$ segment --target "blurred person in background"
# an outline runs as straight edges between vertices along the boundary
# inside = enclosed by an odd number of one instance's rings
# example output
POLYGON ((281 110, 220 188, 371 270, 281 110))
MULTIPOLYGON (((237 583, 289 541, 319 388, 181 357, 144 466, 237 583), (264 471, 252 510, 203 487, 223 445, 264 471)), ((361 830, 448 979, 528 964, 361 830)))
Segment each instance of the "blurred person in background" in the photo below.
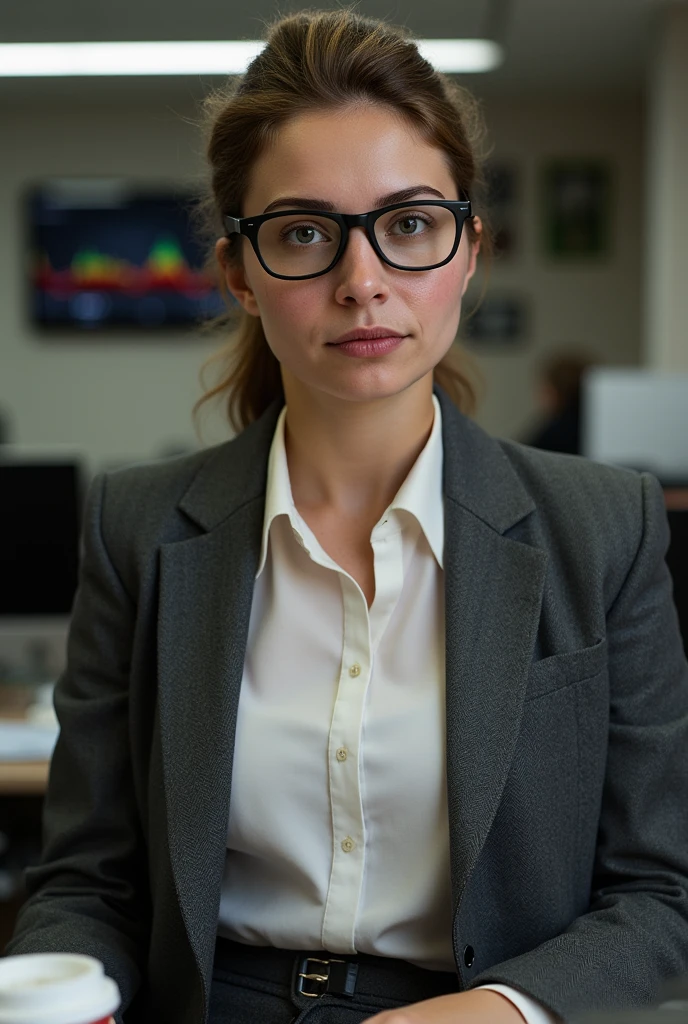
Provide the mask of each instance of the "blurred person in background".
POLYGON ((456 340, 463 295, 490 240, 479 215, 479 122, 475 100, 424 60, 408 33, 345 9, 279 18, 244 76, 208 100, 211 215, 221 278, 239 313, 220 382, 204 396, 220 396, 238 437, 193 454, 98 475, 89 488, 82 563, 65 668, 54 693, 60 727, 45 805, 43 859, 25 875, 28 894, 7 952, 67 951, 94 954, 121 988, 125 1024, 553 1024, 589 1010, 651 1003, 663 979, 688 969, 688 672, 664 564, 668 525, 657 478, 492 438, 471 419, 476 397, 456 340))
POLYGON ((580 351, 573 350, 566 352, 560 352, 549 356, 540 363, 538 370, 537 394, 539 407, 542 411, 543 420, 532 433, 523 439, 524 443, 546 450, 574 454, 581 454, 581 444, 582 380, 587 370, 599 363, 593 357, 580 351))

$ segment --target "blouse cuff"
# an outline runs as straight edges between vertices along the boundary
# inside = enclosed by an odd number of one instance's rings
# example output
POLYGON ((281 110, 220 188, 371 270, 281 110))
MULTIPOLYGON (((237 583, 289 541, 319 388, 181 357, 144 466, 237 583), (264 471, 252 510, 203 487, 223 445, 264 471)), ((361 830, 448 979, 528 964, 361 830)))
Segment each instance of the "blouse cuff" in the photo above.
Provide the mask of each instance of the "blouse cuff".
POLYGON ((557 1018, 536 1001, 511 987, 503 984, 494 983, 476 986, 474 990, 487 989, 500 993, 513 1003, 525 1019, 526 1024, 557 1024, 557 1018))

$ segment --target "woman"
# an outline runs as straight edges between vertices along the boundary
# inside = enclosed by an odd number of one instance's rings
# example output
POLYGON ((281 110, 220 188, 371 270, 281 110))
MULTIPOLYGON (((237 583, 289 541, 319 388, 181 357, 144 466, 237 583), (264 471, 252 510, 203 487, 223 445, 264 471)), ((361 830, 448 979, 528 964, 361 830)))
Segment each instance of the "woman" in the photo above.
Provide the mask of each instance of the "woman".
POLYGON ((93 954, 119 983, 128 1022, 317 1024, 565 1021, 590 1008, 647 1005, 662 981, 688 967, 688 678, 664 556, 669 533, 657 479, 492 439, 468 419, 470 384, 448 358, 484 231, 469 202, 476 179, 470 106, 401 33, 344 10, 283 18, 235 92, 211 106, 210 156, 214 199, 225 229, 216 254, 242 317, 233 369, 219 388, 243 430, 235 440, 193 455, 99 476, 88 495, 83 566, 69 640, 68 665, 54 698, 62 727, 51 770, 43 861, 27 875, 30 892, 8 952, 65 949, 93 954))

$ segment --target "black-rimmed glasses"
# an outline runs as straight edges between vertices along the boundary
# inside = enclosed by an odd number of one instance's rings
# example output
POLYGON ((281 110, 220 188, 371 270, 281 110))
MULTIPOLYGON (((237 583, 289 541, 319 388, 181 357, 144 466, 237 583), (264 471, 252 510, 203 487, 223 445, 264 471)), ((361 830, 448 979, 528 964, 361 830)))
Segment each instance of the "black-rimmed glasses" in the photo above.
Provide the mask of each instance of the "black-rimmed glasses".
POLYGON ((271 276, 282 279, 299 280, 320 276, 333 268, 345 251, 351 227, 363 227, 377 255, 387 264, 397 269, 412 271, 423 271, 437 268, 449 262, 459 249, 464 221, 472 216, 470 201, 438 200, 423 200, 419 202, 398 203, 362 214, 342 214, 316 210, 289 210, 242 218, 225 215, 223 219, 228 237, 238 233, 248 237, 262 266, 271 276))

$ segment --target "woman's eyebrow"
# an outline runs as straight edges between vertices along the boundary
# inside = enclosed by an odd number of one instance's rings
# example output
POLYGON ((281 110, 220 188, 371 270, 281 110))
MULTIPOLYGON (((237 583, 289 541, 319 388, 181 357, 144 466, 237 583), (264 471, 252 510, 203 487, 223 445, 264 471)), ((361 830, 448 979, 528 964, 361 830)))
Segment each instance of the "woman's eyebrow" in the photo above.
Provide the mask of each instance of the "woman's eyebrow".
MULTIPOLYGON (((285 196, 274 200, 266 206, 263 213, 267 213, 279 206, 336 212, 335 204, 330 201, 324 199, 309 197, 285 196)), ((444 195, 435 188, 425 185, 415 185, 378 197, 375 204, 375 209, 414 198, 420 194, 431 194, 441 199, 445 199, 444 195)))

